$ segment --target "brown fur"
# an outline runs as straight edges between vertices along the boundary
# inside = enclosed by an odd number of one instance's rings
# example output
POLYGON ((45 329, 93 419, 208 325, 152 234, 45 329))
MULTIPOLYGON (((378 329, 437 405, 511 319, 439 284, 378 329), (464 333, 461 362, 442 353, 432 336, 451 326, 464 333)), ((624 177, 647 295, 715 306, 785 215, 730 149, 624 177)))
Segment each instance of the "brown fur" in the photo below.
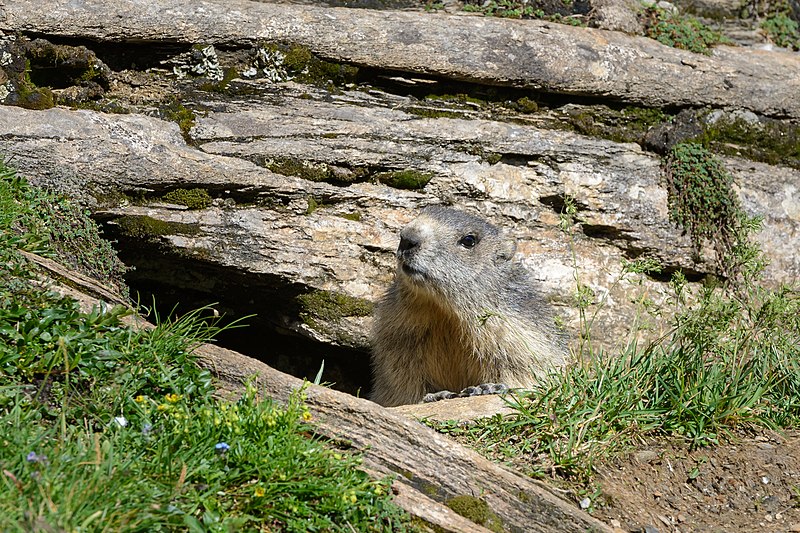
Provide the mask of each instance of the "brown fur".
POLYGON ((562 335, 554 329, 551 311, 535 291, 530 274, 513 259, 515 244, 504 237, 498 228, 479 218, 460 211, 431 206, 401 232, 397 272, 394 282, 376 306, 373 331, 373 401, 388 406, 421 402, 425 394, 443 390, 458 391, 470 386, 495 382, 518 388, 531 387, 544 372, 565 365, 567 358, 562 335), (475 243, 470 247, 465 237, 472 236, 475 243))

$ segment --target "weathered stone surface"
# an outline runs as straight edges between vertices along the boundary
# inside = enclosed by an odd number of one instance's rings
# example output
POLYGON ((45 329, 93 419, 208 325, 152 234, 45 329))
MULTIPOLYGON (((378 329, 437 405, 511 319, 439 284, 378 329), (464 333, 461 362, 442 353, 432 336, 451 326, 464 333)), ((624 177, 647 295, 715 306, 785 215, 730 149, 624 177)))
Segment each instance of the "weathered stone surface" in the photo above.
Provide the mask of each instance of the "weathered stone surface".
MULTIPOLYGON (((643 327, 661 333, 669 318, 643 316, 635 301, 669 302, 668 273, 680 269, 695 281, 713 270, 713 255, 695 258, 689 240, 670 223, 660 157, 633 144, 612 142, 565 131, 558 112, 517 112, 469 101, 444 114, 438 103, 374 89, 329 91, 294 82, 238 81, 236 90, 224 95, 169 75, 171 58, 150 72, 111 71, 109 99, 128 85, 128 116, 56 109, 36 113, 0 107, 0 149, 31 179, 80 199, 98 211, 137 266, 132 280, 175 292, 173 302, 220 303, 221 312, 257 313, 261 319, 253 336, 254 353, 263 353, 263 335, 292 332, 324 344, 357 349, 366 376, 368 309, 391 279, 398 231, 427 203, 445 203, 478 212, 504 227, 518 240, 520 256, 541 281, 543 292, 574 337, 581 327, 574 299, 577 278, 592 291, 597 305, 589 309, 595 340, 607 347, 628 341, 630 332, 643 327), (136 113, 154 111, 146 95, 155 93, 160 104, 178 90, 195 111, 191 130, 136 113), (666 268, 661 277, 620 280, 622 261, 643 256, 657 258, 666 268), (161 197, 167 192, 197 186, 210 194, 214 203, 198 211, 170 204, 161 197), (422 188, 406 191, 387 185, 398 171, 431 180, 422 188), (566 234, 558 219, 567 198, 574 199, 580 212, 566 234), (324 309, 314 309, 317 290, 327 302, 324 309)), ((150 0, 136 5, 137 18, 114 16, 129 2, 53 1, 45 9, 22 0, 2 6, 0 28, 119 42, 212 42, 236 47, 271 39, 299 42, 328 57, 383 69, 381 76, 396 76, 398 70, 561 93, 603 96, 613 100, 675 106, 715 103, 792 117, 798 56, 719 48, 710 58, 664 47, 648 39, 532 21, 516 21, 257 4, 240 0, 235 4, 150 0)), ((798 279, 798 171, 727 158, 748 212, 766 216, 765 230, 759 237, 771 261, 766 277, 771 284, 798 279)), ((280 366, 312 378, 319 368, 319 362, 300 368, 280 366)), ((341 385, 349 372, 331 375, 331 364, 324 375, 341 385)), ((114 49, 101 46, 104 59, 114 66, 114 49)), ((346 390, 358 391, 366 378, 346 390)))
POLYGON ((608 30, 612 30, 619 31, 635 35, 641 35, 644 29, 644 25, 637 15, 641 10, 642 2, 635 0, 593 0, 591 3, 593 12, 592 19, 597 28, 608 30))
MULTIPOLYGON (((632 302, 639 293, 661 302, 668 298, 667 284, 651 279, 619 282, 621 260, 645 254, 659 259, 667 268, 702 274, 711 267, 692 258, 690 242, 668 221, 666 192, 662 185, 658 158, 634 145, 594 139, 567 132, 484 120, 426 119, 389 109, 297 98, 240 110, 223 107, 199 118, 193 134, 203 150, 188 147, 175 126, 149 117, 56 109, 38 112, 0 106, 0 121, 6 125, 0 148, 31 179, 79 197, 89 195, 112 200, 114 191, 130 194, 142 190, 157 194, 176 187, 203 187, 217 197, 214 206, 196 211, 152 201, 139 205, 121 204, 105 209, 123 227, 123 217, 147 217, 168 223, 151 238, 180 256, 253 276, 269 275, 275 284, 298 288, 294 293, 317 289, 373 301, 391 280, 398 230, 427 203, 448 202, 479 212, 507 228, 519 241, 518 250, 573 333, 578 331, 577 314, 572 302, 576 273, 605 305, 596 319, 596 340, 610 344, 626 339, 637 312, 632 302), (276 174, 240 158, 268 158, 289 154, 324 164, 430 171, 434 176, 423 191, 405 191, 369 182, 340 186, 276 174), (559 229, 559 213, 565 195, 574 197, 581 211, 571 239, 559 229), (458 148, 475 145, 504 157, 494 165, 458 148), (309 197, 320 205, 309 213, 309 197), (579 264, 573 267, 573 247, 579 264)), ((800 236, 799 171, 727 158, 747 210, 766 217, 765 229, 759 237, 772 263, 766 274, 773 283, 798 279, 800 259, 796 253, 800 236)), ((303 322, 289 303, 270 303, 280 326, 321 341, 367 349, 368 316, 348 316, 332 321, 303 322)), ((234 289, 222 275, 202 280, 169 272, 173 286, 224 295, 234 289)), ((259 296, 249 296, 254 307, 259 296)))
POLYGON ((517 412, 509 404, 504 398, 498 395, 485 395, 463 398, 456 398, 434 402, 393 407, 389 409, 420 420, 429 420, 442 422, 454 420, 464 422, 469 422, 482 418, 491 417, 497 414, 509 415, 517 412))
POLYGON ((199 42, 232 45, 248 45, 266 41, 298 43, 327 58, 370 67, 422 73, 495 85, 507 85, 568 95, 594 95, 613 100, 658 107, 730 106, 745 108, 764 115, 800 119, 800 55, 717 46, 710 57, 667 47, 650 39, 597 29, 581 28, 545 22, 410 13, 283 5, 230 0, 220 3, 196 0, 53 0, 43 3, 36 0, 7 1, 0 15, 0 30, 43 33, 58 36, 74 36, 103 41, 199 42))

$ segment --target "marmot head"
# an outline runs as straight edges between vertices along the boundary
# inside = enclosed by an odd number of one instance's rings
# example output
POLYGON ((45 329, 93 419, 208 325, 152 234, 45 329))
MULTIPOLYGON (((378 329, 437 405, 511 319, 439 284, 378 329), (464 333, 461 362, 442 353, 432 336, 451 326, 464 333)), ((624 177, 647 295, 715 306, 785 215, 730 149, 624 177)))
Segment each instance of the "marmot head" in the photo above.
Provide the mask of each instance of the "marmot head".
POLYGON ((419 293, 428 293, 432 296, 464 301, 472 295, 484 298, 501 287, 508 276, 516 246, 513 240, 507 239, 499 228, 476 216, 457 210, 436 206, 425 208, 420 215, 401 231, 401 238, 397 253, 397 280, 419 293))

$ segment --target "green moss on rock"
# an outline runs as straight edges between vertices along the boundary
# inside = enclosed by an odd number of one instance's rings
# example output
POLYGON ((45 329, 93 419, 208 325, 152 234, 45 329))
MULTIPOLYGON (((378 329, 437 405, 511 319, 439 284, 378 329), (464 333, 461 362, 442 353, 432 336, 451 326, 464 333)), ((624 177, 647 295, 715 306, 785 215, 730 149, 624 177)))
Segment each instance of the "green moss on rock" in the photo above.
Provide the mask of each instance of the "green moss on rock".
POLYGON ((459 93, 457 94, 430 94, 426 96, 426 99, 434 101, 449 102, 459 104, 470 104, 476 107, 483 107, 487 105, 487 102, 465 93, 459 93))
POLYGON ((134 238, 147 239, 160 236, 177 234, 190 236, 198 234, 200 231, 199 225, 165 221, 146 216, 127 215, 116 220, 116 223, 124 235, 134 238))
POLYGON ((504 530, 502 520, 489 506, 484 500, 466 495, 461 495, 448 500, 444 503, 455 512, 477 524, 481 525, 492 531, 500 533, 504 530))
POLYGON ((264 66, 271 72, 270 76, 276 81, 295 80, 302 83, 306 83, 331 90, 335 90, 344 85, 356 82, 359 70, 357 66, 326 61, 318 57, 308 48, 300 45, 292 44, 287 45, 270 43, 262 46, 262 53, 257 54, 260 58, 259 66, 264 66))
POLYGON ((527 97, 522 97, 517 99, 514 107, 519 111, 524 113, 531 114, 536 113, 539 109, 538 103, 535 101, 527 97))
POLYGON ((351 213, 344 213, 340 215, 338 215, 342 218, 353 221, 360 221, 362 218, 361 212, 355 211, 351 213))
POLYGON ((199 89, 208 92, 227 93, 231 82, 239 76, 239 72, 233 67, 224 68, 222 79, 215 81, 211 80, 200 84, 199 89))
POLYGON ((167 202, 185 206, 190 209, 203 209, 209 207, 212 203, 212 199, 208 192, 204 189, 198 188, 192 189, 176 189, 163 195, 162 199, 167 202))
POLYGON ((704 124, 702 134, 693 140, 722 153, 746 157, 749 159, 775 165, 780 164, 800 169, 800 126, 779 120, 765 119, 758 121, 750 121, 736 117, 724 117, 711 123, 704 124))
POLYGON ((365 168, 355 168, 349 169, 321 162, 312 161, 289 157, 272 157, 258 162, 271 171, 281 175, 297 177, 311 181, 331 183, 338 185, 346 185, 362 181, 367 178, 369 171, 365 168))
POLYGON ((316 182, 327 181, 330 177, 330 170, 326 164, 285 157, 278 157, 266 161, 264 166, 271 171, 286 176, 293 176, 316 182))
POLYGON ((433 176, 433 174, 429 173, 412 170, 402 170, 400 171, 381 172, 374 175, 377 181, 398 189, 416 190, 424 188, 433 176))
POLYGON ((184 106, 177 98, 159 107, 159 112, 162 119, 172 121, 178 124, 184 138, 188 142, 192 142, 189 136, 189 132, 194 125, 196 117, 194 111, 184 106))
POLYGON ((313 196, 309 195, 307 198, 307 207, 304 215, 310 215, 316 211, 321 205, 313 196))
POLYGON ((33 110, 42 110, 52 108, 55 104, 53 93, 48 87, 37 87, 27 80, 24 80, 16 85, 16 97, 13 103, 20 107, 33 110))
POLYGON ((452 110, 442 109, 436 109, 428 107, 411 106, 403 108, 403 111, 424 118, 452 118, 456 119, 461 118, 470 118, 465 113, 452 110))
POLYGON ((618 142, 630 142, 641 143, 650 128, 667 120, 668 116, 662 111, 657 109, 629 106, 622 109, 613 109, 603 105, 594 105, 590 106, 565 106, 564 115, 568 125, 572 127, 575 131, 584 135, 603 138, 618 142))
POLYGON ((314 327, 317 321, 335 322, 344 317, 357 316, 369 316, 372 312, 373 304, 366 300, 354 297, 338 292, 315 290, 295 297, 300 306, 300 317, 308 324, 314 327))

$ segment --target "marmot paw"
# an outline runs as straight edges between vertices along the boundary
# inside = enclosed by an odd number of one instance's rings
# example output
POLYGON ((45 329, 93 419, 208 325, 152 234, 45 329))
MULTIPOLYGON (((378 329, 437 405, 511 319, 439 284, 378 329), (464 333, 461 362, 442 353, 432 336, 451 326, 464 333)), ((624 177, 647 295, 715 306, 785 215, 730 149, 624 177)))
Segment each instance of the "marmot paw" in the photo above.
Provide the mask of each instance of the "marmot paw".
POLYGON ((509 388, 507 385, 500 383, 486 383, 478 385, 467 387, 460 392, 458 396, 461 397, 475 396, 493 394, 502 394, 508 392, 509 388))
POLYGON ((434 393, 430 393, 426 394, 423 398, 423 403, 430 403, 446 399, 450 399, 460 397, 460 393, 456 393, 446 390, 434 393))
POLYGON ((485 383, 479 385, 467 387, 457 393, 445 390, 434 393, 429 393, 424 396, 423 403, 429 403, 447 399, 494 394, 502 394, 508 392, 509 388, 507 385, 499 383, 485 383))

